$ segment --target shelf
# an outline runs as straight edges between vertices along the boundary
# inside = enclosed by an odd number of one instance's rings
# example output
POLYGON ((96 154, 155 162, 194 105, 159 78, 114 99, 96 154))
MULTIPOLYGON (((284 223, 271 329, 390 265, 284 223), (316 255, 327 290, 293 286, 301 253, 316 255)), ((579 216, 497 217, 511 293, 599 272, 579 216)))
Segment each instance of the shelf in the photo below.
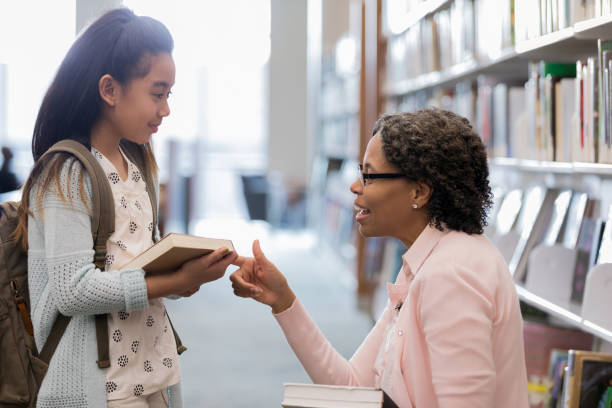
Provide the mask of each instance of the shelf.
POLYGON ((609 38, 612 28, 612 14, 595 18, 575 23, 574 27, 575 37, 582 39, 588 39, 592 40, 600 38, 604 39, 609 38))
POLYGON ((603 328, 587 320, 583 319, 580 315, 580 306, 572 303, 564 305, 556 304, 530 292, 520 285, 516 284, 516 290, 519 298, 527 303, 556 317, 582 330, 590 333, 608 342, 612 342, 612 331, 603 328))
POLYGON ((427 16, 436 12, 442 8, 450 3, 450 0, 429 0, 421 3, 412 10, 407 13, 405 22, 402 27, 397 30, 398 35, 403 33, 411 27, 427 16))
POLYGON ((597 51, 595 39, 609 37, 612 30, 612 14, 608 16, 582 21, 571 27, 547 34, 537 38, 520 42, 515 46, 502 51, 486 60, 475 60, 459 64, 443 71, 432 72, 384 86, 383 95, 387 97, 397 97, 440 86, 451 86, 460 81, 474 78, 481 74, 493 74, 503 79, 527 78, 527 60, 545 60, 563 62, 573 62, 577 60, 596 55, 597 51))
POLYGON ((535 172, 561 174, 590 175, 597 175, 607 177, 612 177, 612 165, 607 164, 587 163, 582 163, 576 162, 572 163, 560 162, 552 162, 532 160, 524 160, 512 158, 494 158, 489 160, 490 167, 504 168, 527 172, 535 172))

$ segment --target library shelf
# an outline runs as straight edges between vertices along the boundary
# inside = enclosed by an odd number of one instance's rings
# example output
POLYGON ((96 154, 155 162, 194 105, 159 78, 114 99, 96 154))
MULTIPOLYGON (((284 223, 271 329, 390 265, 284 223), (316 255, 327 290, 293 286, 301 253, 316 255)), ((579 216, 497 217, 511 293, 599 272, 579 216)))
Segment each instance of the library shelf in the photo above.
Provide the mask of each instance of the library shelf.
POLYGON ((574 26, 574 37, 581 39, 588 39, 592 40, 600 38, 609 38, 612 28, 612 15, 608 15, 577 22, 574 26))
POLYGON ((412 10, 408 12, 402 26, 397 29, 397 34, 401 34, 424 18, 436 12, 444 7, 449 4, 450 4, 451 0, 429 0, 421 3, 412 10))
POLYGON ((612 30, 612 14, 579 22, 572 26, 561 30, 543 35, 537 38, 519 42, 514 46, 498 52, 485 59, 467 61, 444 70, 426 73, 414 78, 398 81, 384 86, 383 95, 387 97, 397 97, 441 86, 451 86, 460 81, 474 78, 481 74, 489 74, 513 76, 518 74, 522 77, 527 77, 527 66, 524 61, 532 60, 571 61, 596 54, 597 48, 595 40, 599 38, 607 38, 612 30))
POLYGON ((517 284, 515 286, 519 299, 533 306, 554 316, 571 325, 591 334, 608 342, 612 342, 612 331, 608 330, 585 319, 580 316, 580 306, 576 304, 568 302, 564 304, 555 303, 541 297, 529 291, 521 285, 517 284))
POLYGON ((612 165, 608 164, 573 162, 574 163, 562 162, 556 162, 532 160, 527 160, 512 158, 491 158, 488 164, 493 168, 516 170, 528 172, 537 172, 558 174, 583 175, 595 175, 603 177, 612 177, 612 165))

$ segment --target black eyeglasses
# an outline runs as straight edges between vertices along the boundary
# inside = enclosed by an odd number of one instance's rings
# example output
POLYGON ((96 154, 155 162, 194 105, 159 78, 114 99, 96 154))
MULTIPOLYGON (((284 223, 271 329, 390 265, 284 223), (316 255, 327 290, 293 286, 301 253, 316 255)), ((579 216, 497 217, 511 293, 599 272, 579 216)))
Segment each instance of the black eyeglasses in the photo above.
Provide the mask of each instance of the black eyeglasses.
POLYGON ((360 178, 362 185, 365 186, 366 184, 366 180, 371 179, 393 179, 405 177, 405 174, 395 173, 363 173, 363 165, 359 163, 359 168, 360 178))

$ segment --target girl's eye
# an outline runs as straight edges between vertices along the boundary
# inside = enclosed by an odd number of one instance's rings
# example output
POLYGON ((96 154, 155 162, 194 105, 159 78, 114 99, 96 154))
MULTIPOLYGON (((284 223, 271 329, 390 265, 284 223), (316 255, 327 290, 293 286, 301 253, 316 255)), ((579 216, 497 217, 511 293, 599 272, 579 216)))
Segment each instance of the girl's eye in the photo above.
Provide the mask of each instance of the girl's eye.
POLYGON ((155 97, 159 99, 161 99, 165 96, 164 95, 163 93, 157 93, 159 94, 154 94, 155 97))

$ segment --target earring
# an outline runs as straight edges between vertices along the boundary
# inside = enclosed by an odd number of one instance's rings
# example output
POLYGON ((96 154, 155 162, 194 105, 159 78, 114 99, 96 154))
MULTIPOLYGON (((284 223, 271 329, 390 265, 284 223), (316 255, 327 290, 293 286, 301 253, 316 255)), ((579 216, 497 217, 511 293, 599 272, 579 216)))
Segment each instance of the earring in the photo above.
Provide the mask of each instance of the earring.
POLYGON ((418 208, 418 204, 414 203, 413 202, 412 207, 413 209, 417 209, 418 208))

